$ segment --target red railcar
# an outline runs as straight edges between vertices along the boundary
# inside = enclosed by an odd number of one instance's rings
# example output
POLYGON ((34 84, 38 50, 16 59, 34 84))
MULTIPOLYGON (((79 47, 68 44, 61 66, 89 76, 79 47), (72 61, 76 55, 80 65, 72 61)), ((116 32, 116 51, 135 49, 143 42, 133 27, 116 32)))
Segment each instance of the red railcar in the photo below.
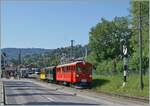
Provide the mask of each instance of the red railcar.
POLYGON ((59 81, 73 84, 77 84, 81 83, 79 84, 83 83, 90 84, 92 81, 92 64, 89 63, 84 61, 77 61, 75 62, 62 65, 58 65, 56 68, 56 80, 59 81))

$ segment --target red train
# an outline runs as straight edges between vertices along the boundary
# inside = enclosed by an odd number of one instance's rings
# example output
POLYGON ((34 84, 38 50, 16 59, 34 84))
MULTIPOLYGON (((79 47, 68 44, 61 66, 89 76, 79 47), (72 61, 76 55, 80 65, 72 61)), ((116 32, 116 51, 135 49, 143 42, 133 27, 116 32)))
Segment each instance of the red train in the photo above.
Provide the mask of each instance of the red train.
POLYGON ((92 64, 89 63, 84 61, 78 61, 76 62, 70 63, 68 64, 60 65, 56 67, 56 80, 59 81, 64 82, 69 84, 73 84, 86 85, 90 85, 90 84, 92 81, 92 64))
POLYGON ((48 68, 45 73, 46 75, 44 76, 50 76, 48 77, 44 77, 50 82, 52 82, 63 83, 67 85, 75 85, 85 87, 90 87, 92 80, 92 64, 89 63, 84 61, 78 61, 70 63, 67 64, 59 65, 54 68, 55 67, 48 68))

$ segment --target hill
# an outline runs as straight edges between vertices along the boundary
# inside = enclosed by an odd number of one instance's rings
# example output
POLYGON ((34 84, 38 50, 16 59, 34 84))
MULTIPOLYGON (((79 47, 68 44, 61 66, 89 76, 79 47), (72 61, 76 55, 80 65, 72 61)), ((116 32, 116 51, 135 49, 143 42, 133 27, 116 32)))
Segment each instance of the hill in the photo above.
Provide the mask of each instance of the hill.
POLYGON ((2 52, 5 52, 9 60, 10 59, 17 59, 18 58, 19 50, 21 50, 21 54, 23 58, 25 56, 28 55, 39 54, 47 52, 48 52, 52 51, 49 49, 35 48, 4 48, 3 47, 2 52))
MULTIPOLYGON (((3 47, 2 52, 5 52, 9 61, 15 64, 19 63, 18 62, 19 55, 19 51, 21 51, 22 63, 23 64, 29 64, 33 63, 38 65, 35 66, 43 67, 41 66, 45 67, 44 66, 56 65, 69 60, 70 58, 71 60, 71 57, 77 58, 81 58, 85 57, 87 45, 83 46, 79 45, 77 45, 72 48, 69 46, 70 47, 65 47, 54 49, 50 49, 34 48, 4 48, 3 47)), ((87 52, 90 52, 88 49, 87 52)))

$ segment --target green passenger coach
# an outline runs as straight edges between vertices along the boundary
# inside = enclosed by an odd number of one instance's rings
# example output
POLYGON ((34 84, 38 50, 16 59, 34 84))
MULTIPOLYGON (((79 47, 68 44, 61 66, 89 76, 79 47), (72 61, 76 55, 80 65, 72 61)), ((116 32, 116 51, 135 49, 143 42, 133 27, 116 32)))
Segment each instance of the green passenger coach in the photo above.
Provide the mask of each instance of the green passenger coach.
POLYGON ((46 70, 46 80, 49 82, 55 82, 56 80, 56 67, 54 66, 50 67, 47 67, 46 70))

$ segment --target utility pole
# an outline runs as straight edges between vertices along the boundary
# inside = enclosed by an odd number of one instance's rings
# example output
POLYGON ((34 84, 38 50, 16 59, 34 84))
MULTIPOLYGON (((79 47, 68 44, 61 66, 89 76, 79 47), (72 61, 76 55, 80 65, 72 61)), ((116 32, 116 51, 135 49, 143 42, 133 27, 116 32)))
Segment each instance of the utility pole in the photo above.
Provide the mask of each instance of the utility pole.
POLYGON ((123 87, 125 86, 127 81, 127 77, 128 65, 128 54, 127 45, 127 41, 125 39, 123 46, 123 56, 124 70, 123 74, 124 78, 123 87))
POLYGON ((19 49, 18 60, 18 68, 17 72, 18 70, 17 74, 18 72, 17 76, 18 74, 18 79, 20 79, 21 73, 21 69, 20 71, 21 65, 21 49, 19 49))
POLYGON ((73 51, 73 46, 74 40, 71 40, 71 60, 74 56, 73 51))
POLYGON ((85 60, 87 58, 88 52, 88 46, 86 46, 85 49, 85 60))
POLYGON ((143 78, 142 65, 142 32, 141 25, 142 27, 141 23, 142 24, 141 14, 141 10, 142 6, 140 0, 139 3, 139 64, 140 78, 140 87, 142 91, 144 86, 143 82, 143 78))
POLYGON ((21 65, 21 50, 19 49, 18 61, 18 64, 21 65))

